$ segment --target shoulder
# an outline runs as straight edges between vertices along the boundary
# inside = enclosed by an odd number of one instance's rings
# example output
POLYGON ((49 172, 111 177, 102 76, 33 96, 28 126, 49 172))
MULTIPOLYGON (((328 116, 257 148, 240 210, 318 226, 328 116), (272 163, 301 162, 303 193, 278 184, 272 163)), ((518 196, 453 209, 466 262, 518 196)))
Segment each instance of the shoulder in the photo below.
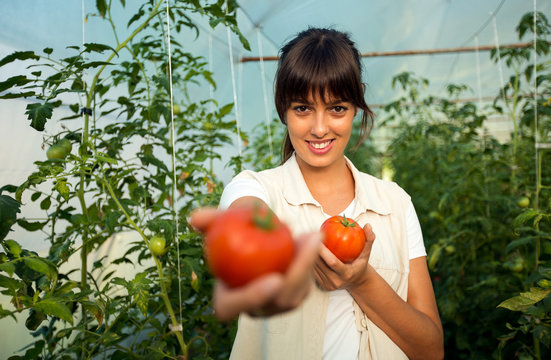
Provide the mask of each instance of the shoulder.
POLYGON ((259 182, 262 186, 267 187, 278 187, 278 184, 281 184, 281 179, 285 177, 284 165, 281 165, 274 168, 264 170, 260 171, 245 170, 240 173, 234 177, 234 180, 239 179, 251 179, 259 182))
POLYGON ((409 194, 399 185, 396 182, 387 180, 381 179, 369 174, 361 172, 358 172, 359 178, 362 185, 368 187, 375 189, 378 194, 385 198, 395 198, 402 201, 409 203, 411 202, 411 198, 409 194))

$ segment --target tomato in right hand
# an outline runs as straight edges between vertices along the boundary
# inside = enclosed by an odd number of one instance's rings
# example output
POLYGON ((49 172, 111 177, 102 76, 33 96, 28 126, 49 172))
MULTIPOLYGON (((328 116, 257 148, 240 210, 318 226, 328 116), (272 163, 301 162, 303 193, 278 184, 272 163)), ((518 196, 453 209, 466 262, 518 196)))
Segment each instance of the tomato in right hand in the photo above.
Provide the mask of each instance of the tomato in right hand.
POLYGON ((324 244, 336 257, 344 263, 349 263, 356 259, 362 251, 366 242, 366 237, 364 231, 356 221, 342 216, 333 216, 324 221, 321 227, 321 232, 325 234, 324 244))
POLYGON ((291 263, 294 256, 294 241, 288 227, 283 223, 268 208, 253 207, 231 208, 219 214, 207 229, 204 246, 208 265, 214 275, 219 278, 228 286, 233 288, 242 286, 259 277, 273 272, 284 273, 291 263))

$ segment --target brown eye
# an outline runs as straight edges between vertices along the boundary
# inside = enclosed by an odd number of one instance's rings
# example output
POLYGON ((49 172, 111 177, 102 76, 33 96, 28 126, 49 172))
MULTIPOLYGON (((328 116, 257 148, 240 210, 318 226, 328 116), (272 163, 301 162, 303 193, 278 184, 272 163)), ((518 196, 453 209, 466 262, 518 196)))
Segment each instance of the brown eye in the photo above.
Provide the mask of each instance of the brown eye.
POLYGON ((297 106, 296 106, 292 109, 296 112, 299 113, 303 113, 307 111, 308 110, 307 106, 301 105, 297 106))
POLYGON ((333 112, 338 113, 344 113, 347 109, 346 107, 342 106, 338 105, 340 106, 336 106, 333 108, 333 112))

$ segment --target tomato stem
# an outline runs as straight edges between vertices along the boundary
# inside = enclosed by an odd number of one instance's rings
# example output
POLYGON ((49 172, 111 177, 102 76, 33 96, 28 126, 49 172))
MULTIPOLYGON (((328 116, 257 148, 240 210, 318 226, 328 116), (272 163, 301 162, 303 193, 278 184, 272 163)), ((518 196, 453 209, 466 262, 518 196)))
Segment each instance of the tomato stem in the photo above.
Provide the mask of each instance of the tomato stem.
POLYGON ((354 220, 350 220, 344 215, 343 214, 343 218, 340 222, 343 226, 348 227, 354 227, 356 226, 356 222, 354 220))
POLYGON ((265 209, 267 213, 263 214, 262 211, 265 210, 261 208, 259 204, 255 204, 253 211, 253 221, 256 226, 261 229, 267 231, 273 230, 275 227, 274 216, 273 212, 269 209, 265 209))

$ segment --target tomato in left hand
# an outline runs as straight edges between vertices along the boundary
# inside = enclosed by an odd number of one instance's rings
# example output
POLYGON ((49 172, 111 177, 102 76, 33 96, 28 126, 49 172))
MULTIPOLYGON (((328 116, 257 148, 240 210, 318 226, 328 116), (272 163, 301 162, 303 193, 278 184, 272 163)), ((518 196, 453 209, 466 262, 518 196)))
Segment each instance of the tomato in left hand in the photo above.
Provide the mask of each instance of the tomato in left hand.
POLYGON ((340 216, 332 216, 322 224, 321 229, 325 236, 324 245, 340 260, 345 263, 349 263, 356 259, 362 251, 366 242, 366 237, 364 231, 356 221, 340 216))

